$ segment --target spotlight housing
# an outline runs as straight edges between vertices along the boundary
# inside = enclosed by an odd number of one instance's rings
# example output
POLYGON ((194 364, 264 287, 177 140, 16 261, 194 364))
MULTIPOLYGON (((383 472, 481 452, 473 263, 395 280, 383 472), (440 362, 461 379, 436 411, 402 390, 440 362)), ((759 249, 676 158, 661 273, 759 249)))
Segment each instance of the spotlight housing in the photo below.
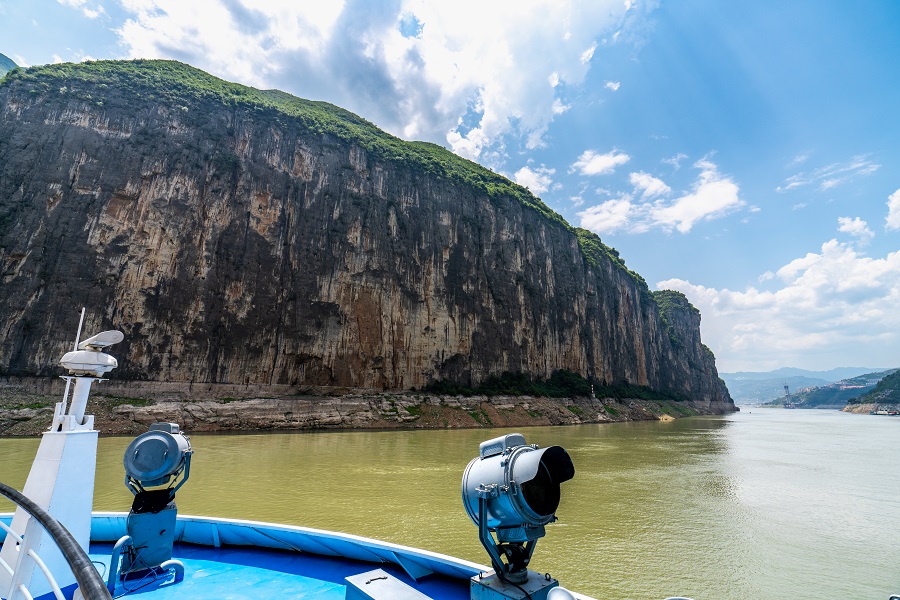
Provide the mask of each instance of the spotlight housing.
POLYGON ((171 491, 172 496, 188 480, 190 469, 190 460, 193 452, 189 440, 180 430, 178 425, 173 423, 157 423, 150 426, 149 430, 135 438, 129 445, 124 456, 124 466, 126 474, 125 484, 135 496, 150 487, 164 486, 171 491), (176 480, 183 474, 182 479, 175 485, 176 480))
POLYGON ((108 588, 112 594, 119 580, 146 576, 147 572, 175 569, 175 582, 182 581, 184 566, 172 557, 176 529, 177 507, 174 501, 175 493, 189 478, 191 457, 193 453, 189 439, 175 423, 156 423, 130 443, 124 455, 125 485, 135 497, 126 522, 127 535, 120 539, 115 546, 111 560, 108 588), (121 568, 118 561, 121 555, 122 561, 121 568))
POLYGON ((560 503, 560 484, 574 477, 574 466, 567 452, 561 446, 551 446, 541 449, 536 445, 528 445, 523 435, 515 433, 496 438, 480 443, 479 456, 472 460, 465 469, 462 481, 462 498, 467 514, 479 528, 479 539, 491 558, 493 568, 501 580, 520 584, 528 579, 527 567, 538 539, 545 535, 545 525, 556 520, 555 513, 560 503))

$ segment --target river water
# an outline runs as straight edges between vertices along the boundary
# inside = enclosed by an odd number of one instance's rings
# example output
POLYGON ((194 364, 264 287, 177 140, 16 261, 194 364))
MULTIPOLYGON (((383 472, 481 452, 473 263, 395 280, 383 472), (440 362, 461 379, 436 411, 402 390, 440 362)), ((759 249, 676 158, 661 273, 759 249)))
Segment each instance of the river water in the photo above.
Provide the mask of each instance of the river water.
MULTIPOLYGON (((659 599, 676 594, 700 600, 850 598, 885 600, 900 587, 900 418, 845 414, 837 411, 747 409, 732 416, 649 422, 522 429, 529 443, 565 446, 577 467, 575 479, 564 484, 558 523, 547 527, 547 536, 539 542, 531 568, 554 575, 565 586, 600 599, 659 599)), ((478 454, 478 443, 508 430, 452 430, 444 431, 377 431, 191 436, 195 452, 191 478, 177 496, 180 513, 254 519, 342 531, 436 551, 483 563, 488 561, 460 501, 460 479, 467 462, 478 454)), ((122 454, 131 438, 100 438, 94 509, 127 511, 132 497, 123 486, 122 454)), ((37 439, 0 439, 0 481, 21 489, 38 443, 37 439)))

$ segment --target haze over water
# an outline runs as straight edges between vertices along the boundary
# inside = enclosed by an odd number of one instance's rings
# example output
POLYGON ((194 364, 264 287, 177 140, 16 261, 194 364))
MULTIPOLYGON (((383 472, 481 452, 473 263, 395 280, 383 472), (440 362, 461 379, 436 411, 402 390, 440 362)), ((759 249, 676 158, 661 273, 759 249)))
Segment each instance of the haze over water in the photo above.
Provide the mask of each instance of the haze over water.
MULTIPOLYGON (((900 471, 896 446, 900 419, 824 411, 757 409, 722 418, 695 418, 660 422, 521 429, 529 443, 562 445, 571 453, 577 477, 564 485, 558 523, 548 527, 548 536, 539 542, 531 567, 558 577, 565 587, 603 599, 658 599, 678 594, 701 600, 732 598, 885 598, 900 591, 900 471)), ((478 454, 478 443, 508 430, 449 430, 193 436, 194 458, 191 478, 176 498, 181 513, 252 519, 342 531, 436 551, 483 563, 488 560, 462 507, 459 480, 468 461, 478 454)), ((100 439, 95 510, 128 510, 132 498, 123 485, 122 454, 131 438, 100 439)), ((0 439, 0 481, 21 489, 38 443, 36 439, 0 439)))

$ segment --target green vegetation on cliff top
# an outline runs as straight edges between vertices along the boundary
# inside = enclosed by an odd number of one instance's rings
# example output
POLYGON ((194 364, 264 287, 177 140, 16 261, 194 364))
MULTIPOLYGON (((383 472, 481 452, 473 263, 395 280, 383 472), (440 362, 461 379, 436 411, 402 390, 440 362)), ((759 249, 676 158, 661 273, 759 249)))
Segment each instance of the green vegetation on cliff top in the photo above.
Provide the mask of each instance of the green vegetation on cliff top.
MULTIPOLYGON (((680 348, 685 345, 678 336, 673 323, 674 315, 676 311, 687 311, 695 314, 699 316, 699 310, 694 307, 683 293, 672 290, 660 290, 651 293, 660 310, 660 316, 666 328, 667 333, 674 348, 680 348)), ((704 353, 711 355, 712 351, 704 345, 703 347, 704 353)))
POLYGON ((279 114, 290 118, 309 131, 333 136, 358 145, 374 156, 386 160, 414 165, 425 173, 455 180, 482 191, 491 198, 511 197, 532 208, 551 220, 564 224, 563 218, 530 193, 527 189, 471 161, 462 158, 435 144, 424 142, 407 142, 386 133, 359 116, 329 103, 302 99, 278 90, 261 90, 225 81, 193 67, 176 61, 158 60, 136 60, 132 61, 95 61, 75 64, 65 63, 40 66, 18 71, 6 82, 23 81, 31 85, 34 92, 67 94, 88 101, 96 101, 97 88, 116 87, 127 89, 137 98, 146 99, 189 110, 199 108, 210 102, 254 112, 270 112, 277 124, 279 114), (85 84, 90 84, 93 89, 78 89, 85 84))
POLYGON ((359 145, 374 157, 400 164, 406 164, 426 174, 449 179, 483 193, 492 199, 512 198, 574 234, 587 264, 599 268, 606 259, 631 277, 646 298, 660 300, 650 293, 644 278, 626 267, 618 252, 602 242, 599 236, 587 230, 573 227, 525 188, 478 164, 463 158, 435 144, 424 142, 407 142, 388 134, 357 115, 329 103, 302 99, 278 90, 261 90, 225 81, 183 63, 165 60, 136 60, 131 61, 96 61, 47 65, 15 70, 0 83, 0 88, 19 84, 28 89, 29 93, 73 98, 103 106, 103 92, 109 88, 125 89, 134 98, 153 101, 186 111, 202 110, 212 103, 263 115, 278 125, 289 121, 317 134, 328 135, 359 145))

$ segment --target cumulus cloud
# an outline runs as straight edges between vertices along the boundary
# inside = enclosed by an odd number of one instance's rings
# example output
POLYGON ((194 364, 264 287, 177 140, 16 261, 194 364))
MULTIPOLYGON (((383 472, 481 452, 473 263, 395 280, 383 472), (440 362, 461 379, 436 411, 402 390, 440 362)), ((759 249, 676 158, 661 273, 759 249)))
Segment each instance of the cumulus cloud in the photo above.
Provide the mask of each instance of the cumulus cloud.
POLYGON ((173 58, 187 62, 225 78, 260 87, 276 87, 307 98, 327 100, 354 111, 398 136, 449 144, 458 154, 492 163, 505 158, 507 142, 522 140, 527 148, 540 147, 550 122, 569 107, 561 95, 566 86, 577 86, 584 80, 597 47, 596 39, 620 26, 626 9, 620 0, 578 0, 561 5, 552 0, 430 2, 426 0, 397 0, 393 2, 281 0, 254 3, 246 0, 123 0, 123 7, 132 17, 117 31, 130 57, 173 58))
POLYGON ((631 222, 635 210, 630 197, 625 196, 621 198, 610 200, 588 208, 584 211, 577 213, 581 220, 580 226, 600 234, 609 233, 628 226, 631 222))
POLYGON ((888 215, 886 219, 886 228, 890 230, 900 229, 900 189, 899 189, 890 195, 887 203, 888 209, 888 215))
POLYGON ((776 191, 783 192, 800 187, 809 186, 818 186, 819 191, 824 191, 847 182, 858 177, 872 174, 879 169, 880 165, 873 162, 868 155, 858 155, 847 161, 839 163, 835 163, 810 171, 798 173, 786 179, 782 185, 776 187, 776 191))
POLYGON ((739 196, 739 187, 731 178, 720 173, 716 165, 705 157, 693 164, 700 172, 690 191, 670 201, 664 197, 671 195, 671 189, 661 180, 645 173, 632 173, 630 179, 636 193, 642 194, 637 201, 632 195, 624 195, 615 200, 611 200, 576 214, 581 220, 581 226, 601 233, 622 230, 634 233, 644 232, 654 228, 670 231, 674 229, 682 233, 687 233, 700 221, 719 218, 736 210, 745 205, 739 196))
POLYGON ((660 179, 644 172, 630 173, 630 183, 635 187, 635 191, 640 193, 642 198, 649 198, 671 194, 671 188, 660 179))
POLYGON ((681 290, 702 312, 703 341, 716 352, 720 371, 762 370, 790 365, 808 368, 843 367, 847 348, 853 348, 857 364, 869 366, 890 366, 900 353, 900 252, 892 252, 881 258, 871 258, 859 253, 852 245, 830 240, 819 251, 791 261, 774 274, 766 273, 759 280, 774 289, 764 290, 750 287, 742 291, 712 288, 677 279, 659 282, 656 288, 681 290))
POLYGON ((718 172, 717 166, 707 159, 702 159, 694 165, 701 173, 691 192, 675 200, 672 204, 665 206, 655 206, 651 212, 651 219, 664 227, 673 227, 682 233, 688 232, 698 221, 712 219, 723 215, 743 205, 739 197, 739 188, 729 177, 723 176, 718 172))
POLYGON ((552 177, 555 173, 555 169, 544 167, 546 166, 542 165, 540 167, 534 168, 525 165, 514 174, 514 179, 518 184, 527 187, 533 194, 540 194, 545 192, 550 188, 553 183, 552 177))
POLYGON ((618 91, 621 85, 621 82, 606 81, 604 87, 614 92, 618 91))
POLYGON ((570 172, 578 172, 582 175, 590 176, 610 174, 614 172, 617 167, 626 164, 632 157, 615 149, 605 154, 599 154, 592 150, 587 150, 583 152, 575 163, 570 167, 570 172))
POLYGON ((867 244, 874 236, 874 234, 866 222, 858 217, 852 219, 849 217, 838 217, 838 230, 842 232, 847 233, 859 240, 860 244, 867 244))

